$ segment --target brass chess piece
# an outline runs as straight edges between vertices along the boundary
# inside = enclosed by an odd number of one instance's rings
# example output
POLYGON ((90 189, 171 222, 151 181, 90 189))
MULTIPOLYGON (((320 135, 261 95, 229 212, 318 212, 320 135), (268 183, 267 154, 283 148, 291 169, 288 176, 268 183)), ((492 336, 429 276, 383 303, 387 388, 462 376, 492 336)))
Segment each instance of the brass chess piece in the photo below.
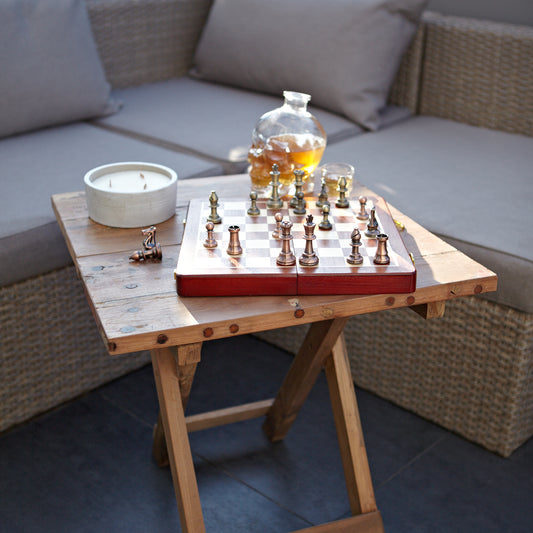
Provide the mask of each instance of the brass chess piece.
POLYGON ((209 249, 216 248, 217 246, 217 242, 213 234, 214 228, 214 224, 211 222, 206 223, 207 237, 203 244, 204 247, 209 249))
POLYGON ((315 266, 319 263, 319 259, 313 248, 313 240, 317 239, 314 233, 315 227, 315 223, 313 223, 313 215, 309 214, 306 218, 306 222, 304 225, 304 238, 306 242, 304 251, 302 255, 299 259, 300 265, 305 266, 315 266))
MULTIPOLYGON (((298 194, 303 188, 303 178, 306 172, 300 169, 296 169, 293 173, 294 173, 295 179, 294 183, 295 191, 293 196, 289 203, 290 207, 294 208, 298 206, 298 194)), ((304 209, 306 204, 304 199, 304 209)))
POLYGON ((378 243, 376 253, 373 262, 379 265, 385 265, 390 264, 390 258, 388 254, 387 248, 387 244, 388 236, 385 234, 378 234, 377 239, 378 243))
POLYGON ((248 216, 256 216, 260 215, 260 210, 257 206, 257 200, 258 196, 256 191, 251 191, 250 194, 251 205, 247 211, 248 216))
POLYGON ((292 251, 292 247, 291 242, 293 238, 291 234, 291 229, 293 225, 291 221, 283 221, 281 224, 281 232, 282 246, 281 251, 277 259, 276 258, 276 263, 281 266, 291 266, 296 264, 296 259, 292 251))
POLYGON ((320 208, 321 207, 326 203, 330 203, 328 201, 327 187, 326 184, 324 180, 322 180, 320 193, 316 202, 315 205, 320 208))
POLYGON ((380 233, 377 221, 376 216, 375 208, 373 206, 370 213, 370 217, 369 221, 367 225, 367 230, 365 231, 365 235, 370 238, 376 238, 379 233, 380 233))
POLYGON ((283 220, 283 216, 280 212, 276 213, 274 217, 276 222, 276 226, 272 233, 272 237, 275 239, 279 239, 281 234, 281 223, 283 220))
POLYGON ((272 189, 271 197, 267 201, 267 208, 274 209, 283 207, 283 202, 279 196, 279 178, 280 174, 278 165, 273 163, 272 168, 270 174, 271 180, 270 184, 272 189))
POLYGON ((227 254, 233 256, 242 254, 242 248, 240 244, 239 237, 240 226, 229 226, 228 231, 229 229, 230 237, 229 244, 227 250, 227 254))
POLYGON ((207 218, 208 222, 212 222, 214 224, 219 224, 223 221, 217 211, 218 205, 219 207, 218 201, 218 197, 215 191, 211 191, 209 198, 210 207, 211 211, 210 215, 207 218))
POLYGON ((304 215, 306 212, 305 204, 304 195, 303 191, 299 190, 297 194, 297 203, 293 210, 293 213, 297 215, 304 215))
POLYGON ((156 242, 156 226, 152 226, 148 228, 141 230, 145 237, 143 240, 143 249, 135 252, 128 258, 133 261, 142 261, 151 259, 160 260, 162 259, 162 249, 160 244, 156 242))
POLYGON ((335 204, 336 208, 349 208, 349 202, 346 197, 346 193, 348 190, 347 184, 347 180, 345 176, 341 176, 338 181, 338 185, 337 190, 339 192, 339 196, 335 204))
POLYGON ((367 197, 363 196, 359 196, 360 210, 356 215, 356 218, 360 220, 367 220, 369 217, 368 213, 366 210, 367 197))
POLYGON ((359 265, 363 263, 363 257, 359 250, 361 243, 361 235, 359 229, 355 228, 351 235, 351 245, 352 249, 350 255, 346 259, 347 262, 352 265, 359 265))
POLYGON ((325 203, 322 207, 323 220, 319 223, 319 229, 323 230, 328 231, 332 229, 332 225, 329 219, 330 208, 329 203, 325 203))

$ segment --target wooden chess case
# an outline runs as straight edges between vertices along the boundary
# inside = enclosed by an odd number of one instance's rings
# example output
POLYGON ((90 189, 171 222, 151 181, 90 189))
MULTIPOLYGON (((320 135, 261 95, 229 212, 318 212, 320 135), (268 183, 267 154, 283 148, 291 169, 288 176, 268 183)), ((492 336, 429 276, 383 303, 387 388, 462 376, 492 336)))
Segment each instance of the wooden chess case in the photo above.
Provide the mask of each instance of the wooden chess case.
POLYGON ((375 207, 380 231, 388 235, 388 251, 391 261, 389 265, 377 265, 372 262, 377 245, 377 240, 364 237, 367 221, 358 220, 355 215, 359 208, 359 201, 352 201, 349 208, 340 209, 331 204, 330 220, 333 226, 331 232, 318 229, 322 215, 314 200, 307 199, 308 208, 305 215, 295 215, 285 202, 281 209, 267 209, 265 201, 258 201, 260 216, 248 216, 247 211, 250 202, 244 199, 221 200, 218 211, 223 223, 215 225, 214 234, 218 246, 212 250, 203 246, 207 233, 205 226, 210 212, 209 202, 198 199, 190 201, 182 244, 175 272, 177 291, 180 296, 306 295, 411 293, 416 289, 416 271, 384 199, 378 196, 369 196, 367 205, 375 207), (279 212, 292 223, 292 247, 297 260, 295 266, 280 266, 275 263, 281 249, 281 241, 271 236, 276 226, 274 215, 279 212), (313 214, 316 225, 313 246, 320 259, 316 267, 301 266, 298 261, 305 247, 303 225, 309 213, 313 214), (352 266, 345 261, 351 250, 350 234, 356 226, 362 234, 361 252, 365 259, 361 266, 352 266), (239 226, 243 254, 231 257, 226 251, 229 241, 228 226, 239 226))

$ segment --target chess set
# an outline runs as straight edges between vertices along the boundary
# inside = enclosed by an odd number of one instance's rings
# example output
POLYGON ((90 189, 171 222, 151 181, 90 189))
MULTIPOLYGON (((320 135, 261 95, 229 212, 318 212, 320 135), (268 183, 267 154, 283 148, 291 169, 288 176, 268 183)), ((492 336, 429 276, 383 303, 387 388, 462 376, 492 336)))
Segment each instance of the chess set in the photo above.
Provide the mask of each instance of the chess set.
POLYGON ((336 202, 329 202, 323 190, 317 199, 306 199, 298 186, 292 200, 281 201, 273 187, 273 195, 267 200, 258 200, 256 193, 252 192, 249 199, 230 199, 221 201, 213 190, 208 200, 196 199, 190 202, 182 244, 175 273, 178 295, 184 296, 281 295, 368 294, 405 293, 414 292, 416 285, 416 270, 384 199, 378 196, 360 197, 355 200, 347 200, 345 183, 339 183, 340 195, 336 202))

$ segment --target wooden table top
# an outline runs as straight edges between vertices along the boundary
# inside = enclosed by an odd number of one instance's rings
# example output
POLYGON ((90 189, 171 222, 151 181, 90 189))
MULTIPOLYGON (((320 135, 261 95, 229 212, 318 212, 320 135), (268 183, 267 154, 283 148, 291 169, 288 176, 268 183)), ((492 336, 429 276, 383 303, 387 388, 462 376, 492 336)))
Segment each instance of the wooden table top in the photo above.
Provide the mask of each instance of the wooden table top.
POLYGON ((128 259, 132 252, 141 248, 143 237, 139 229, 119 229, 102 226, 89 219, 83 191, 52 196, 52 205, 101 332, 111 355, 163 347, 187 344, 340 317, 350 316, 387 309, 445 301, 452 298, 495 291, 497 282, 496 275, 426 230, 389 204, 393 217, 406 226, 401 234, 407 249, 414 255, 417 272, 417 287, 415 293, 390 295, 312 296, 205 297, 181 298, 177 296, 174 276, 189 200, 193 198, 207 198, 211 190, 215 189, 220 199, 246 196, 249 191, 249 176, 237 175, 183 180, 179 182, 176 217, 157 225, 157 240, 163 247, 163 260, 159 262, 133 263, 128 259))

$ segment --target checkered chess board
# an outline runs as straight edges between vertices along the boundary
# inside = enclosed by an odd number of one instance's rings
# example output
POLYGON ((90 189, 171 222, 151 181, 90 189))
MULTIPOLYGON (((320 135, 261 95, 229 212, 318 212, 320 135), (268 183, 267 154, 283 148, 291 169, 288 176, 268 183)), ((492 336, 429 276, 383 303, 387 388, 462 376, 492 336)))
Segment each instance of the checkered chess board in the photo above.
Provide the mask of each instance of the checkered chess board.
POLYGON ((217 211, 223 222, 214 226, 213 236, 217 242, 216 248, 204 248, 207 233, 206 226, 211 209, 208 201, 194 200, 190 203, 184 237, 176 271, 177 287, 179 295, 194 296, 260 294, 363 294, 379 292, 411 292, 414 288, 416 272, 407 253, 384 201, 378 197, 368 200, 367 211, 374 207, 380 231, 389 235, 388 248, 390 265, 375 265, 373 260, 377 247, 377 239, 365 237, 367 221, 358 220, 359 201, 352 201, 349 208, 336 208, 333 202, 330 206, 329 220, 333 227, 329 231, 318 229, 324 215, 313 199, 307 199, 306 214, 296 215, 286 201, 280 209, 267 209, 265 200, 256 202, 261 214, 254 216, 247 215, 250 200, 220 200, 217 211), (291 243, 297 262, 295 266, 280 266, 275 262, 281 251, 282 241, 271 236, 276 224, 275 216, 278 212, 293 223, 291 230, 292 239, 291 243), (313 247, 319 259, 317 267, 301 266, 298 261, 305 248, 304 225, 308 214, 312 214, 315 225, 313 247), (345 260, 351 253, 351 232, 357 227, 361 232, 361 244, 359 251, 363 257, 362 265, 352 266, 345 260), (230 226, 238 226, 242 254, 235 256, 227 254, 230 226))

